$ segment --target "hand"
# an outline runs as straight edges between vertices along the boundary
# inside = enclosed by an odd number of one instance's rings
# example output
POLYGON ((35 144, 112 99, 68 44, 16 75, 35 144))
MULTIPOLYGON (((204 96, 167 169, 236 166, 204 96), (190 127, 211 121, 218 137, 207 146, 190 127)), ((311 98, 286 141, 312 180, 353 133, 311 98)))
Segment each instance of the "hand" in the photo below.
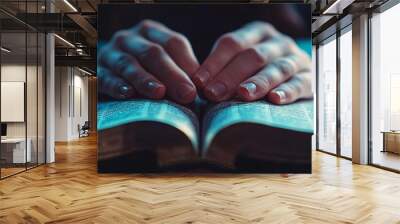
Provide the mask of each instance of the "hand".
POLYGON ((276 104, 284 104, 291 103, 301 98, 307 98, 312 96, 311 84, 312 82, 310 68, 311 63, 308 55, 299 48, 293 40, 280 33, 268 23, 260 22, 254 22, 244 26, 240 29, 226 34, 219 38, 210 54, 193 77, 193 79, 198 88, 203 89, 205 97, 212 101, 223 101, 236 96, 246 101, 252 101, 267 97, 268 100, 276 104))
POLYGON ((180 103, 188 103, 193 101, 196 96, 196 89, 190 78, 198 69, 199 65, 188 40, 183 35, 173 31, 161 24, 155 21, 145 20, 136 26, 130 29, 117 32, 109 43, 101 49, 98 56, 99 68, 99 92, 115 99, 126 99, 138 96, 154 99, 160 99, 167 95, 172 99, 180 103))

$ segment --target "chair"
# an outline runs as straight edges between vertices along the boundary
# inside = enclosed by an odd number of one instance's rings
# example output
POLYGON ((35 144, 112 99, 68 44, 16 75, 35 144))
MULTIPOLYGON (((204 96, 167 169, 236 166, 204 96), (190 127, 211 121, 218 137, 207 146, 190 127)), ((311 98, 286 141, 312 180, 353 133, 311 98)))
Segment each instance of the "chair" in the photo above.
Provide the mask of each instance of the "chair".
POLYGON ((89 135, 90 125, 89 121, 85 121, 85 122, 81 127, 78 123, 78 128, 79 138, 84 137, 90 136, 89 135))

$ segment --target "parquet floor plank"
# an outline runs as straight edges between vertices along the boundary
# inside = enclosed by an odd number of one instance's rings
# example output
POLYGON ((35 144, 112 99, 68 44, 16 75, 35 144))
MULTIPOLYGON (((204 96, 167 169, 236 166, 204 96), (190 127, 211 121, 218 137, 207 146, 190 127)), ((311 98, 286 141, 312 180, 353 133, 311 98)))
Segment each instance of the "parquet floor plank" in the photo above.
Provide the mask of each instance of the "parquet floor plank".
POLYGON ((56 163, 46 165, 0 181, 0 223, 115 223, 119 224, 130 223, 252 223, 400 223, 400 175, 368 166, 355 165, 349 161, 318 152, 313 152, 313 175, 290 175, 286 177, 264 174, 167 174, 98 174, 96 168, 96 140, 94 136, 73 142, 56 144, 56 163))

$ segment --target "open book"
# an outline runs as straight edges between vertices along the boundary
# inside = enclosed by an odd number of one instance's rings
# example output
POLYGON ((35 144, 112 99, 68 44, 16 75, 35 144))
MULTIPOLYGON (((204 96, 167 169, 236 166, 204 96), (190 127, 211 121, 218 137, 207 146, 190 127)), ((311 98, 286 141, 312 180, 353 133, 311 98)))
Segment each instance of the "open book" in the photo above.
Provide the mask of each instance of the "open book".
POLYGON ((212 105, 199 101, 188 107, 181 106, 166 100, 140 100, 103 102, 98 104, 98 142, 99 146, 98 159, 98 172, 150 172, 199 170, 203 171, 242 172, 297 173, 311 173, 311 137, 313 133, 313 100, 297 102, 289 105, 273 105, 264 101, 250 102, 226 102, 212 105))

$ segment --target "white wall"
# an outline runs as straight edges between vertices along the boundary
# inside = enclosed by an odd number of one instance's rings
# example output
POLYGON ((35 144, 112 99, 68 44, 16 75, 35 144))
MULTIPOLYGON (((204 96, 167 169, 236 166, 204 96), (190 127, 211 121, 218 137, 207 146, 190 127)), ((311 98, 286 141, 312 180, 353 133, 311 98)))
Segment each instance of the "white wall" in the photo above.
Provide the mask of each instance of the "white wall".
POLYGON ((88 77, 86 76, 82 76, 82 73, 78 73, 78 75, 76 75, 76 69, 75 71, 74 79, 73 86, 74 86, 73 91, 74 96, 72 96, 74 101, 74 102, 71 104, 75 106, 72 109, 72 113, 71 128, 72 126, 71 134, 73 138, 77 138, 79 134, 78 131, 78 127, 77 129, 78 124, 83 125, 85 121, 88 121, 88 77))
POLYGON ((69 106, 68 102, 69 98, 68 93, 69 84, 70 84, 68 72, 70 70, 66 67, 56 67, 55 70, 55 128, 55 141, 68 141, 68 135, 69 129, 68 122, 69 112, 68 110, 69 106))
POLYGON ((88 77, 75 68, 69 67, 56 67, 55 100, 55 141, 70 141, 79 137, 78 129, 78 125, 83 125, 85 121, 88 121, 88 77))

